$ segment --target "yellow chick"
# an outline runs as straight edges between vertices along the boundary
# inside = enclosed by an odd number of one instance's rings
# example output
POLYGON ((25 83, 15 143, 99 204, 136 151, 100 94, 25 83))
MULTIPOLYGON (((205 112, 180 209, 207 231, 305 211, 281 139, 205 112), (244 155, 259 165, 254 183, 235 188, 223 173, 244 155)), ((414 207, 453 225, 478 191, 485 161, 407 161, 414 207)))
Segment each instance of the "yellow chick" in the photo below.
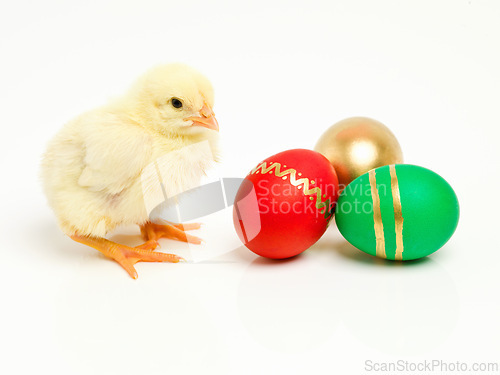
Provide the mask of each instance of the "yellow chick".
POLYGON ((194 69, 181 64, 168 64, 151 69, 133 85, 127 94, 105 106, 85 113, 67 123, 50 142, 42 161, 42 180, 45 193, 62 230, 73 240, 92 247, 118 262, 134 279, 138 276, 133 264, 141 261, 152 262, 177 262, 182 259, 178 255, 155 252, 159 238, 170 238, 192 243, 201 243, 199 238, 188 235, 183 231, 199 228, 199 224, 157 224, 150 221, 145 205, 141 174, 146 167, 166 154, 173 155, 174 159, 164 178, 167 184, 176 185, 177 191, 197 185, 201 177, 213 162, 217 154, 218 124, 212 109, 214 100, 213 89, 208 79, 194 69), (121 224, 136 224, 140 226, 145 243, 135 248, 112 242, 104 237, 111 231, 121 224), (208 154, 201 148, 185 147, 207 140, 214 152, 208 154))

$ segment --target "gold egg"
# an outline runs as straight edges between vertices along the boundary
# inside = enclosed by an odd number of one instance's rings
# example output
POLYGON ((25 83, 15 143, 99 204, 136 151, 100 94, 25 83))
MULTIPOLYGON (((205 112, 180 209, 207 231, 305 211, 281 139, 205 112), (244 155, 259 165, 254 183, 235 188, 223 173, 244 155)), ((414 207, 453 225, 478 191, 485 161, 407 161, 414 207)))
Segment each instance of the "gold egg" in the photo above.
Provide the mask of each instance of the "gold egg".
POLYGON ((318 152, 322 153, 333 165, 337 173, 339 180, 339 186, 341 190, 356 178, 372 169, 386 165, 403 163, 403 157, 401 148, 394 134, 383 124, 373 119, 364 117, 353 117, 339 121, 328 129, 319 139, 314 149, 318 152))

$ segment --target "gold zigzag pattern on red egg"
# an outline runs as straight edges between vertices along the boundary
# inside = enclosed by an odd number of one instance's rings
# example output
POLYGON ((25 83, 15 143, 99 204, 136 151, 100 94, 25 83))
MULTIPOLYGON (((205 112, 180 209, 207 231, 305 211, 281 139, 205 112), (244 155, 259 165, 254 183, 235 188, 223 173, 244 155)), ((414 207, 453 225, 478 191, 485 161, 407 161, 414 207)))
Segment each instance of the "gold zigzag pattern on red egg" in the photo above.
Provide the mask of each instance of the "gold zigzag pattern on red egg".
POLYGON ((267 166, 267 162, 263 162, 253 169, 252 168, 251 174, 255 174, 256 172, 260 172, 263 174, 270 173, 274 168, 274 174, 278 177, 282 177, 290 175, 290 183, 300 189, 303 185, 303 191, 305 195, 309 195, 316 194, 316 199, 315 206, 320 212, 325 214, 325 219, 332 214, 328 209, 321 211, 324 207, 330 207, 330 198, 323 202, 321 198, 323 193, 319 187, 309 188, 310 184, 309 179, 305 177, 299 178, 298 181, 296 177, 297 173, 296 169, 291 168, 281 171, 281 163, 275 162, 270 162, 270 166, 267 166))

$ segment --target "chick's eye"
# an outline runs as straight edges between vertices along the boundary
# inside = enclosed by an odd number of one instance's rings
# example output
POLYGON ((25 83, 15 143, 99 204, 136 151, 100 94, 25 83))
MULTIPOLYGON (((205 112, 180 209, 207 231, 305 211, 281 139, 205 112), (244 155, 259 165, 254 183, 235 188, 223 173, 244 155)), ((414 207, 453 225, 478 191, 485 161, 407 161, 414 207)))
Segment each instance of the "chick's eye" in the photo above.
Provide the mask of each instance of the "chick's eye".
POLYGON ((172 106, 175 108, 181 108, 183 105, 182 101, 176 98, 172 98, 171 101, 172 106))

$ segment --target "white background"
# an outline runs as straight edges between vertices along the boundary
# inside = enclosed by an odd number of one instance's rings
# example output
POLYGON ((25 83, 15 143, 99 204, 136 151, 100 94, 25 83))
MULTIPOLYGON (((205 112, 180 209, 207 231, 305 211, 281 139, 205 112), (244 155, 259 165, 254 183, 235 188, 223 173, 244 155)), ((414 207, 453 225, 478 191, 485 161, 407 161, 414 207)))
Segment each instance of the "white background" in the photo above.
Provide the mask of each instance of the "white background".
MULTIPOLYGON (((249 4, 227 1, 43 1, 2 2, 0 14, 1 190, 1 249, 0 372, 7 374, 229 374, 284 373, 359 374, 365 372, 365 361, 427 360, 500 362, 499 242, 498 235, 500 61, 500 1, 297 1, 253 1, 249 4), (135 77, 154 64, 181 61, 198 68, 210 78, 216 90, 215 111, 219 121, 224 156, 217 172, 221 176, 242 177, 263 158, 290 148, 312 148, 324 130, 345 117, 360 115, 374 118, 389 126, 402 144, 406 162, 425 166, 442 175, 455 189, 461 204, 461 219, 456 234, 445 247, 426 260, 403 265, 375 260, 347 244, 333 225, 315 246, 293 261, 273 262, 261 259, 243 247, 204 262, 180 264, 137 264, 139 279, 134 281, 115 263, 62 235, 41 191, 38 178, 39 160, 47 142, 67 120, 122 93, 135 77)), ((206 251, 232 245, 233 231, 230 221, 216 230, 207 226, 197 234, 207 239, 206 251)), ((137 228, 112 238, 139 243, 137 228)), ((162 241, 162 251, 184 252, 179 242, 162 241)))

